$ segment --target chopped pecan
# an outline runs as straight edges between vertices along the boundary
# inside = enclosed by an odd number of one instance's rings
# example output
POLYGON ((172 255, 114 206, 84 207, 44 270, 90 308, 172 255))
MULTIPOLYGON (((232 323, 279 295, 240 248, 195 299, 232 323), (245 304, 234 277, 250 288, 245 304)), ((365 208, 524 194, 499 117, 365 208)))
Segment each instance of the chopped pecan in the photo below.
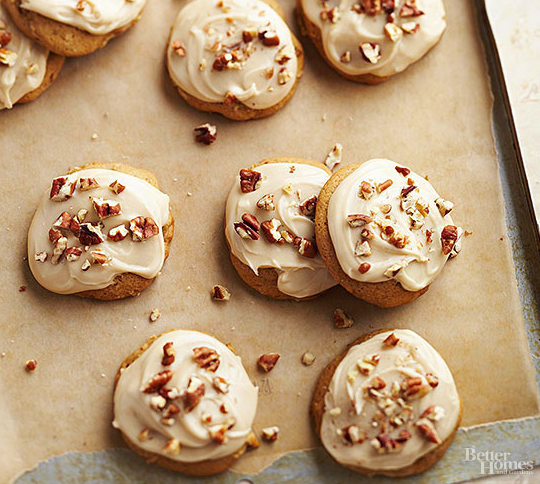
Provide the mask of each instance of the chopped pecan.
POLYGON ((280 40, 276 32, 265 28, 261 30, 260 30, 258 34, 259 39, 262 41, 263 45, 267 46, 269 47, 278 46, 280 42, 280 40))
POLYGON ((162 387, 170 381, 173 376, 173 372, 169 370, 164 371, 160 372, 153 376, 146 384, 141 387, 141 391, 144 393, 149 394, 158 392, 162 387))
POLYGON ((126 187, 120 183, 119 182, 118 180, 114 180, 109 186, 109 190, 110 188, 111 192, 117 195, 123 192, 124 191, 126 187))
POLYGON ((68 262, 72 262, 78 260, 82 253, 83 252, 81 248, 77 247, 68 247, 65 252, 65 257, 68 262))
POLYGON ((92 260, 93 264, 104 265, 108 265, 108 264, 111 260, 111 259, 108 255, 103 252, 99 250, 95 251, 93 251, 90 253, 92 260))
POLYGON ((315 213, 318 199, 316 195, 313 195, 302 202, 299 206, 299 210, 301 214, 307 217, 313 217, 315 213))
POLYGON ((371 247, 368 241, 366 240, 359 239, 356 244, 354 254, 359 257, 368 256, 372 255, 372 252, 371 247))
POLYGON ((340 18, 340 15, 339 10, 336 6, 331 9, 327 10, 322 10, 320 13, 320 17, 323 21, 327 20, 334 24, 337 23, 340 18))
POLYGON ((370 199, 373 194, 373 189, 372 185, 368 182, 366 181, 362 181, 359 188, 358 196, 366 200, 370 199))
POLYGON ((167 454, 172 455, 177 455, 180 453, 181 449, 181 445, 178 440, 174 439, 169 439, 166 444, 163 448, 162 451, 167 454))
POLYGON ((150 322, 154 322, 158 320, 161 315, 161 312, 159 308, 153 308, 149 316, 149 318, 150 322))
POLYGON ((255 30, 244 30, 242 33, 242 38, 243 42, 248 43, 252 42, 258 35, 257 31, 255 30))
POLYGON ((336 308, 333 313, 334 324, 336 328, 340 329, 344 329, 349 328, 354 324, 354 319, 350 316, 345 313, 342 309, 336 308))
POLYGON ((292 77, 290 72, 284 67, 282 67, 278 72, 278 84, 281 85, 285 85, 291 78, 292 77))
POLYGON ((405 177, 406 177, 410 174, 411 170, 405 167, 397 166, 395 166, 395 170, 399 173, 405 177))
POLYGON ((182 41, 178 40, 174 40, 171 44, 171 47, 176 53, 178 55, 181 57, 185 57, 186 55, 186 51, 182 41))
POLYGON ((391 22, 387 22, 385 25, 384 30, 385 33, 390 40, 395 43, 396 42, 401 38, 402 33, 402 29, 398 26, 391 22))
POLYGON ((347 217, 347 222, 349 226, 354 228, 359 227, 361 227, 370 223, 373 221, 372 217, 368 215, 362 214, 349 214, 347 217))
POLYGON ((372 64, 377 64, 381 57, 381 52, 380 45, 376 43, 368 42, 362 42, 359 47, 360 52, 366 61, 370 62, 372 64))
POLYGON ((163 416, 165 419, 169 419, 174 415, 180 413, 180 408, 175 404, 171 402, 168 405, 165 409, 163 416))
POLYGON ((80 178, 79 181, 79 190, 84 191, 90 190, 93 189, 101 187, 95 178, 80 178))
POLYGON ((27 371, 31 372, 35 370, 37 367, 37 361, 34 359, 30 360, 28 360, 25 365, 27 371))
POLYGON ((387 453, 398 452, 402 449, 402 444, 395 439, 391 438, 389 434, 382 432, 369 442, 379 453, 387 453))
POLYGON ((43 251, 36 253, 34 256, 35 261, 44 263, 47 259, 48 258, 48 254, 46 251, 43 251))
POLYGON ((9 32, 4 31, 0 31, 0 48, 6 47, 11 41, 12 39, 12 34, 9 32))
POLYGON ((384 183, 377 184, 377 192, 380 193, 381 193, 388 188, 393 184, 393 180, 389 179, 383 182, 384 183))
POLYGON ((257 201, 257 207, 262 210, 271 211, 275 210, 276 206, 275 208, 274 195, 272 194, 266 194, 257 201))
POLYGON ((372 390, 380 390, 386 387, 386 383, 381 377, 377 376, 374 376, 370 381, 369 385, 366 387, 369 393, 372 390))
POLYGON ((198 347, 193 349, 194 359, 200 367, 206 369, 207 371, 214 372, 217 370, 220 364, 220 358, 218 353, 214 350, 210 348, 206 347, 198 347))
POLYGON ((279 220, 274 218, 268 221, 263 221, 261 225, 261 229, 267 240, 271 243, 278 243, 282 240, 282 236, 280 231, 281 223, 279 220))
POLYGON ((261 173, 253 170, 247 169, 241 169, 240 172, 240 188, 243 193, 247 193, 255 191, 259 186, 262 178, 261 173))
POLYGON ((437 421, 443 418, 445 414, 444 408, 440 406, 434 405, 429 405, 420 416, 422 418, 426 418, 432 421, 437 421))
POLYGON ((272 427, 263 428, 262 430, 262 434, 264 439, 269 442, 274 442, 277 440, 280 428, 276 426, 272 426, 272 427))
POLYGON ((440 197, 435 200, 435 203, 442 217, 444 217, 449 213, 452 211, 454 204, 450 201, 446 200, 441 197, 440 197))
POLYGON ((234 226, 235 230, 240 237, 245 239, 250 238, 253 240, 258 240, 259 236, 260 224, 255 216, 251 214, 245 213, 242 216, 242 222, 235 223, 234 226))
POLYGON ((422 418, 416 422, 415 425, 420 431, 428 441, 436 444, 440 444, 442 442, 433 424, 426 418, 422 418))
POLYGON ((302 364, 306 365, 304 366, 309 366, 315 362, 316 357, 310 352, 307 351, 303 353, 301 360, 302 364))
POLYGON ((287 44, 280 48, 280 49, 276 55, 275 60, 278 64, 283 65, 287 63, 290 59, 292 59, 295 54, 294 48, 293 48, 291 44, 287 44))
POLYGON ((100 220, 119 215, 122 213, 120 203, 114 201, 108 200, 104 200, 101 198, 94 197, 90 197, 94 208, 100 220))
MULTIPOLYGON (((298 249, 301 256, 308 258, 315 258, 317 254, 317 248, 314 242, 304 238, 301 238, 298 242, 298 249)), ((295 246, 296 244, 296 238, 295 240, 295 246)))
POLYGON ((264 354, 259 357, 257 361, 259 368, 266 372, 270 372, 275 366, 281 355, 277 353, 270 353, 268 354, 264 354))
MULTIPOLYGON (((343 63, 350 63, 351 61, 351 52, 347 50, 348 51, 343 52, 343 53, 340 57, 340 61, 343 63)), ((330 169, 332 169, 331 167, 330 169)))
POLYGON ((132 234, 132 240, 136 242, 143 241, 148 239, 158 234, 159 234, 159 228, 155 221, 150 217, 146 217, 140 216, 130 220, 130 230, 132 234))
POLYGON ((68 239, 62 236, 54 242, 52 258, 51 257, 51 262, 54 266, 59 263, 64 255, 65 251, 67 248, 68 239))
POLYGON ((219 285, 215 285, 212 289, 211 296, 212 294, 212 299, 216 301, 225 302, 230 300, 231 293, 230 292, 225 286, 219 285))
POLYGON ((248 436, 246 442, 247 446, 252 449, 255 449, 259 447, 261 445, 260 444, 254 432, 252 431, 251 431, 248 436))
POLYGON ((404 380, 401 384, 401 389, 403 393, 404 398, 409 400, 413 400, 421 397, 427 394, 431 389, 429 385, 425 385, 423 379, 419 377, 409 377, 404 380))
POLYGON ((365 274, 366 273, 370 270, 371 266, 369 263, 365 262, 361 264, 360 263, 359 269, 358 269, 361 274, 365 274))
POLYGON ((356 425, 349 425, 341 430, 341 434, 345 442, 349 444, 353 444, 360 443, 364 442, 366 438, 366 434, 356 425))
POLYGON ((216 126, 206 123, 199 126, 194 129, 195 135, 195 140, 206 145, 210 145, 216 140, 217 136, 217 130, 216 126))
POLYGON ((437 376, 432 373, 427 373, 425 376, 427 381, 429 385, 433 388, 437 387, 439 383, 439 380, 437 376))
POLYGON ((122 224, 117 226, 110 229, 107 236, 110 239, 115 242, 118 242, 124 240, 129 234, 129 230, 124 226, 126 225, 122 224))
POLYGON ((380 360, 380 355, 375 354, 368 356, 364 357, 362 360, 358 360, 356 364, 360 372, 365 375, 369 375, 373 369, 377 366, 380 360))
POLYGON ((392 333, 383 341, 383 345, 389 346, 390 347, 394 347, 398 344, 399 340, 400 339, 396 337, 394 333, 392 333))
POLYGON ((419 30, 420 26, 418 23, 414 22, 405 22, 401 24, 401 29, 407 34, 414 34, 419 30))
POLYGON ((374 16, 382 12, 382 9, 381 0, 360 0, 360 2, 361 12, 370 15, 374 16))
POLYGON ((213 426, 208 429, 209 433, 210 436, 212 440, 220 444, 224 444, 228 442, 228 438, 226 435, 227 427, 223 425, 215 425, 217 426, 213 426))
POLYGON ((5 48, 0 48, 0 65, 4 66, 11 67, 16 63, 18 57, 17 53, 5 48))
POLYGON ((60 229, 69 229, 71 225, 72 219, 71 215, 67 211, 63 211, 59 216, 53 224, 53 227, 60 229))
MULTIPOLYGON (((336 143, 332 149, 328 154, 325 160, 325 165, 332 171, 337 165, 341 163, 342 159, 342 146, 340 143, 336 143)), ((350 52, 348 58, 350 59, 350 52)))
POLYGON ((230 384, 223 378, 219 376, 214 376, 212 381, 213 385, 214 388, 219 392, 223 394, 224 394, 228 393, 230 384))
POLYGON ((416 0, 407 0, 402 7, 400 11, 400 15, 402 18, 415 17, 419 16, 424 15, 423 11, 419 10, 416 4, 416 0))
POLYGON ((205 386, 203 381, 196 377, 191 377, 189 381, 187 389, 183 396, 183 401, 186 412, 190 412, 199 404, 200 400, 205 393, 205 386))
POLYGON ((164 366, 168 366, 172 364, 175 360, 175 351, 173 346, 173 342, 168 342, 164 344, 163 349, 162 365, 164 366))
POLYGON ((100 226, 89 223, 84 223, 80 225, 79 233, 78 237, 81 244, 85 246, 93 245, 97 245, 103 242, 105 239, 104 235, 102 234, 100 226))
POLYGON ((402 189, 400 194, 401 198, 405 198, 412 192, 418 188, 414 185, 408 185, 402 189))
POLYGON ((223 102, 225 106, 230 106, 237 100, 234 94, 230 92, 228 92, 225 97, 223 102))
POLYGON ((394 277, 404 268, 408 266, 408 262, 407 260, 403 260, 397 262, 393 264, 384 272, 384 276, 389 278, 393 278, 394 277))
POLYGON ((50 199, 53 201, 60 202, 65 201, 71 197, 75 189, 75 183, 71 181, 66 177, 58 177, 53 179, 50 194, 50 199))
POLYGON ((447 225, 442 229, 440 240, 441 238, 442 250, 443 254, 446 255, 450 254, 458 238, 458 230, 456 226, 451 225, 447 225))
POLYGON ((149 430, 150 429, 146 428, 139 433, 138 440, 142 442, 150 440, 151 438, 149 435, 149 430))

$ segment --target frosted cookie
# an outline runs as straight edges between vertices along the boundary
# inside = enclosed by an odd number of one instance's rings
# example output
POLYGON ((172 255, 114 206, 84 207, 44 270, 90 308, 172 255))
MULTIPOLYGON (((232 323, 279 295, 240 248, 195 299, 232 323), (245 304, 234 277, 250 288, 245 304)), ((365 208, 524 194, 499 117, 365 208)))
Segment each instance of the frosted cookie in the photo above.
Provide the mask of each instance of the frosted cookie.
POLYGON ((372 84, 383 82, 393 75, 403 71, 410 65, 423 57, 440 39, 446 27, 445 12, 442 0, 331 0, 327 1, 313 0, 297 0, 299 21, 304 33, 309 36, 328 64, 344 77, 350 80, 372 84))
POLYGON ((461 402, 451 372, 443 359, 432 346, 417 334, 409 330, 384 330, 366 335, 353 342, 346 352, 335 359, 324 369, 316 386, 311 409, 317 432, 324 447, 337 462, 355 471, 368 475, 407 476, 425 471, 441 458, 451 443, 461 420, 461 402))
POLYGON ((316 238, 320 253, 330 272, 341 285, 358 298, 383 307, 391 307, 409 303, 428 290, 429 285, 442 270, 449 257, 455 256, 460 249, 461 228, 456 227, 449 214, 454 205, 440 196, 426 179, 389 160, 383 159, 373 159, 364 163, 346 166, 333 174, 320 193, 316 216, 316 238))
POLYGON ((303 70, 303 48, 285 23, 282 9, 275 0, 192 0, 182 8, 172 28, 167 53, 167 63, 170 77, 187 103, 201 111, 218 112, 231 119, 244 120, 269 116, 284 106, 293 95, 303 70))
POLYGON ((31 271, 38 282, 45 288, 53 292, 107 300, 117 299, 137 295, 151 284, 160 271, 169 252, 169 245, 173 237, 174 223, 169 206, 169 197, 159 190, 155 176, 148 171, 121 164, 96 164, 82 167, 54 179, 42 198, 31 224, 28 235, 28 259, 31 271))
POLYGON ((85 55, 105 46, 111 39, 123 33, 137 22, 147 0, 2 0, 20 29, 28 36, 41 44, 51 51, 63 56, 80 56, 85 55))
POLYGON ((264 160, 248 169, 241 170, 233 185, 227 201, 225 221, 225 234, 233 264, 244 281, 258 292, 276 299, 293 299, 300 300, 313 298, 336 284, 318 253, 314 238, 314 217, 319 191, 329 178, 331 173, 329 169, 320 163, 302 159, 285 157, 264 160))
POLYGON ((227 470, 244 452, 252 432, 251 427, 256 413, 258 390, 252 383, 239 358, 228 347, 209 335, 195 331, 181 330, 172 330, 149 340, 123 362, 117 374, 114 398, 114 417, 113 426, 121 431, 123 438, 131 449, 148 460, 169 469, 191 475, 211 475, 227 470))
POLYGON ((26 37, 16 26, 4 6, 0 2, 0 110, 12 108, 14 104, 29 102, 35 99, 53 83, 63 66, 64 58, 51 53, 39 44, 26 37))

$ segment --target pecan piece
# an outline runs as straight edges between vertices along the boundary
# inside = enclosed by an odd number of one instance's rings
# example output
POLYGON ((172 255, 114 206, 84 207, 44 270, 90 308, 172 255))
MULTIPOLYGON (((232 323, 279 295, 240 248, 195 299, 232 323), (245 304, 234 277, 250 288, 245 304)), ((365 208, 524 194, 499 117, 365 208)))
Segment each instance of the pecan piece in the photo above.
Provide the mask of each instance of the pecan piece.
POLYGON ((58 177, 53 179, 51 188, 50 193, 50 199, 53 201, 60 202, 68 200, 72 196, 75 189, 75 183, 70 181, 67 177, 58 177))
POLYGON ((349 328, 354 324, 353 318, 345 313, 342 309, 336 308, 333 313, 334 324, 336 328, 340 329, 344 329, 349 328))
POLYGON ((117 195, 121 193, 125 190, 126 187, 120 183, 119 184, 118 180, 114 180, 109 186, 109 190, 110 188, 111 192, 117 195))
POLYGON ((262 175, 258 172, 253 170, 247 169, 241 169, 240 172, 240 188, 243 193, 247 193, 255 191, 259 186, 261 181, 262 175))
POLYGON ((435 200, 435 203, 442 217, 444 217, 452 211, 454 204, 450 201, 446 200, 441 197, 440 197, 435 200))
POLYGON ((370 270, 371 266, 369 263, 365 262, 361 264, 360 265, 358 269, 361 274, 365 274, 366 273, 370 270))
POLYGON ((259 39, 261 40, 264 46, 272 47, 274 46, 278 46, 280 42, 280 40, 276 32, 265 28, 265 29, 260 30, 258 34, 259 39))
POLYGON ((30 360, 28 360, 25 365, 27 371, 30 372, 34 371, 37 367, 37 361, 34 359, 30 360))
POLYGON ((313 364, 316 358, 311 352, 305 351, 307 352, 304 352, 301 358, 301 362, 306 366, 311 366, 309 365, 313 364))
POLYGON ((213 387, 219 392, 223 394, 224 394, 228 393, 229 389, 229 383, 223 378, 219 376, 214 376, 212 381, 213 383, 213 387))
POLYGON ((255 449, 261 446, 254 432, 252 431, 251 431, 248 436, 246 442, 247 446, 252 449, 255 449))
POLYGON ((282 236, 280 231, 281 223, 278 219, 273 218, 272 220, 262 222, 261 227, 262 231, 269 243, 278 243, 282 241, 282 236))
POLYGON ((242 216, 242 222, 234 223, 235 230, 240 237, 245 239, 250 238, 253 240, 258 240, 259 236, 260 224, 255 216, 251 214, 245 213, 242 216))
POLYGON ((381 52, 380 45, 376 43, 368 42, 364 42, 360 44, 359 49, 364 59, 372 64, 377 64, 381 57, 381 52))
POLYGON ((429 385, 433 388, 437 387, 439 383, 439 380, 437 376, 432 373, 427 373, 425 376, 427 381, 429 385))
POLYGON ((405 167, 397 166, 395 166, 395 170, 403 176, 406 177, 410 174, 411 170, 405 167))
POLYGON ((173 376, 173 372, 169 370, 164 371, 160 372, 153 376, 146 384, 141 387, 141 391, 144 393, 149 394, 158 392, 162 387, 170 381, 173 376))
POLYGON ((168 366, 172 364, 175 360, 175 351, 173 346, 173 342, 169 342, 165 343, 162 349, 163 349, 163 355, 162 362, 161 362, 163 366, 168 366))
POLYGON ((445 414, 444 408, 440 406, 436 405, 430 405, 430 406, 426 408, 422 414, 419 416, 422 418, 426 418, 432 421, 437 421, 443 418, 445 414))
POLYGON ((406 22, 402 23, 401 28, 406 34, 414 34, 419 30, 420 26, 418 23, 414 22, 406 22))
POLYGON ((180 454, 181 446, 178 440, 174 439, 169 439, 166 444, 163 448, 162 451, 167 454, 172 455, 176 455, 180 454))
POLYGON ((9 32, 4 31, 0 32, 0 48, 6 47, 11 41, 12 39, 12 34, 9 32))
POLYGON ((130 220, 130 230, 132 234, 132 241, 138 242, 146 240, 158 234, 159 234, 159 228, 156 223, 151 217, 146 217, 140 216, 130 220))
POLYGON ((264 439, 269 442, 274 442, 277 440, 278 436, 280 430, 278 426, 273 426, 271 427, 263 428, 262 431, 261 430, 264 439))
POLYGON ((257 361, 259 368, 266 372, 270 372, 275 366, 281 355, 277 353, 270 353, 268 354, 264 354, 259 357, 257 361))
POLYGON ((200 367, 207 370, 207 371, 214 372, 217 370, 220 364, 219 354, 214 350, 210 348, 206 347, 198 347, 193 349, 194 359, 200 367))
POLYGON ((79 190, 84 191, 90 190, 93 189, 101 187, 95 178, 80 178, 79 181, 79 190))
POLYGON ((450 254, 455 245, 458 238, 458 230, 456 226, 451 225, 447 225, 442 229, 440 240, 441 238, 442 250, 443 254, 446 255, 450 254))
POLYGON ((14 66, 17 60, 18 56, 18 54, 10 50, 4 48, 0 48, 0 65, 10 67, 14 66))
MULTIPOLYGON (((341 163, 342 159, 342 146, 340 143, 336 143, 332 149, 328 154, 325 160, 325 165, 332 171, 337 165, 341 163)), ((350 62, 350 53, 351 52, 347 51, 348 55, 344 60, 343 56, 341 57, 341 61, 347 63, 345 62, 350 62)))
POLYGON ((124 240, 129 234, 129 230, 124 226, 126 225, 122 224, 117 226, 110 229, 107 236, 110 239, 115 242, 118 242, 124 240))
POLYGON ((402 29, 398 26, 391 22, 387 22, 385 25, 384 30, 385 33, 390 40, 395 43, 396 42, 401 38, 402 34, 402 29))
POLYGON ((257 207, 262 210, 271 211, 275 210, 276 206, 275 208, 274 195, 272 194, 266 194, 257 201, 257 207))
POLYGON ((419 16, 424 15, 423 11, 419 10, 416 4, 416 0, 407 0, 402 7, 400 11, 400 15, 402 18, 415 17, 419 16))
POLYGON ((404 398, 411 400, 417 399, 427 394, 431 389, 429 385, 424 385, 423 379, 419 377, 409 377, 404 380, 401 385, 401 389, 403 393, 404 398))
POLYGON ((312 195, 314 196, 308 198, 302 202, 299 206, 300 213, 305 216, 308 217, 313 217, 315 214, 318 198, 316 195, 312 195))
POLYGON ((183 396, 183 401, 186 412, 190 412, 199 404, 200 400, 205 393, 205 386, 203 381, 196 377, 191 377, 189 381, 187 389, 183 396))
POLYGON ((80 225, 78 237, 81 244, 85 246, 101 244, 105 239, 103 235, 99 226, 88 223, 84 223, 80 225))
POLYGON ((421 418, 415 425, 420 431, 428 441, 436 444, 440 444, 442 442, 433 424, 429 420, 425 418, 421 418))
POLYGON ((92 263, 104 266, 104 265, 108 265, 108 264, 112 259, 105 253, 99 250, 95 251, 91 252, 92 263))
POLYGON ((53 224, 53 227, 60 229, 69 229, 71 225, 72 219, 71 215, 66 211, 65 211, 61 213, 53 224))
POLYGON ((122 213, 120 203, 114 201, 108 200, 104 200, 101 198, 94 197, 90 197, 94 208, 100 220, 119 215, 122 213))
POLYGON ((212 289, 211 296, 212 294, 212 299, 216 301, 225 302, 230 300, 231 293, 230 292, 225 286, 219 285, 215 285, 212 289))
POLYGON ((61 236, 54 242, 52 258, 51 257, 51 262, 54 266, 59 263, 64 255, 66 248, 67 250, 67 245, 68 241, 66 237, 61 236))
POLYGON ((83 252, 81 248, 77 247, 68 247, 65 252, 65 257, 68 262, 72 262, 78 260, 82 253, 83 252))
POLYGON ((43 251, 36 253, 34 256, 35 261, 43 263, 47 260, 48 256, 48 254, 46 251, 43 251))
POLYGON ((174 40, 171 44, 171 48, 175 51, 176 54, 181 57, 185 57, 186 55, 186 51, 182 41, 178 40, 174 40))
POLYGON ((298 250, 301 256, 308 258, 315 258, 317 254, 317 248, 315 242, 309 240, 304 238, 297 238, 294 243, 298 246, 298 250))
POLYGON ((354 444, 358 443, 359 444, 365 441, 366 435, 358 426, 354 425, 350 425, 340 430, 341 434, 345 442, 349 444, 354 444))
POLYGON ((210 145, 216 140, 217 136, 217 130, 216 126, 206 123, 199 126, 194 129, 195 135, 195 140, 206 145, 210 145))
POLYGON ((149 316, 149 318, 150 322, 154 322, 158 320, 161 315, 161 312, 159 308, 153 308, 149 316))
POLYGON ((278 52, 275 57, 275 61, 280 65, 284 65, 285 64, 291 59, 292 59, 295 54, 294 48, 293 48, 291 44, 287 44, 280 48, 278 52))
POLYGON ((392 333, 383 341, 383 345, 385 345, 391 347, 395 347, 399 341, 399 338, 396 337, 394 333, 392 333))
POLYGON ((362 214, 349 214, 347 217, 347 222, 349 226, 353 228, 360 227, 361 227, 370 223, 373 221, 372 217, 368 215, 362 214))

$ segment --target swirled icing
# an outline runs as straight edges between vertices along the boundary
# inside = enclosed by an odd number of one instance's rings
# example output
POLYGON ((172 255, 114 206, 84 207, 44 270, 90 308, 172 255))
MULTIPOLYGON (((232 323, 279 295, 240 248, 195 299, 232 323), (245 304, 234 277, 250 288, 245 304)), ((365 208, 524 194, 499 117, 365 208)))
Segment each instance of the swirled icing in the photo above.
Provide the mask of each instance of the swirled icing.
POLYGON ((218 459, 233 454, 243 447, 250 432, 256 411, 258 389, 251 382, 239 357, 223 344, 211 336, 196 331, 176 330, 162 335, 152 343, 150 347, 127 368, 123 370, 116 386, 114 397, 114 427, 119 429, 134 443, 145 450, 184 462, 195 462, 218 459), (174 403, 181 411, 173 416, 174 422, 163 423, 165 408, 158 410, 152 408, 152 400, 158 393, 144 393, 141 389, 152 377, 165 370, 173 371, 173 376, 165 386, 175 392, 175 398, 167 399, 167 404, 174 403), (219 366, 214 372, 199 366, 195 360, 193 349, 203 347, 216 351, 219 356, 219 366), (191 411, 183 404, 183 395, 187 390, 192 377, 204 385, 204 395, 191 411), (168 366, 163 365, 163 346, 171 341, 175 354, 174 362, 168 366), (224 443, 217 443, 211 436, 215 428, 223 425, 227 427, 224 443), (165 452, 164 447, 172 438, 180 444, 178 453, 165 452), (214 377, 219 377, 226 382, 226 393, 219 391, 214 384, 214 377), (139 439, 141 432, 148 429, 148 440, 139 439))
MULTIPOLYGON (((406 290, 417 291, 429 285, 442 269, 451 254, 443 252, 441 237, 444 228, 454 224, 449 214, 443 215, 435 201, 442 200, 428 181, 412 171, 406 177, 395 169, 404 169, 390 160, 382 159, 372 159, 362 164, 341 182, 332 194, 328 207, 328 228, 338 261, 343 271, 352 279, 363 282, 382 282, 395 278, 406 290), (351 227, 347 221, 347 216, 353 214, 367 215, 373 220, 363 227, 351 227), (358 255, 358 246, 364 239, 362 235, 362 229, 367 229, 373 234, 373 239, 365 239, 372 254, 358 255), (384 234, 384 225, 390 225, 396 234, 404 236, 407 243, 402 247, 384 234), (403 208, 402 190, 415 186, 408 199, 413 202, 408 214, 403 208), (373 194, 368 200, 358 195, 362 181, 372 185, 373 194), (376 187, 389 180, 393 183, 379 194, 376 187), (416 199, 426 212, 425 216, 417 210, 414 204, 416 199), (369 270, 363 274, 360 270, 360 264, 369 264, 369 270), (413 216, 416 220, 417 228, 413 228, 413 216), (390 207, 388 214, 382 212, 390 207), (392 268, 397 272, 394 276, 392 268)), ((457 229, 460 237, 462 229, 457 229)), ((454 246, 459 247, 459 239, 454 246)))
POLYGON ((127 26, 137 20, 147 0, 21 0, 20 7, 64 24, 70 25, 95 35, 104 35, 127 26))
POLYGON ((432 346, 411 330, 394 330, 378 334, 360 344, 352 346, 336 369, 324 399, 325 405, 320 433, 322 442, 328 452, 341 464, 373 470, 392 470, 409 466, 420 457, 436 448, 438 444, 429 440, 417 426, 420 421, 432 426, 441 443, 450 436, 458 424, 461 407, 460 401, 451 372, 443 359, 432 346), (409 432, 410 436, 407 440, 387 449, 378 449, 377 436, 385 433, 388 439, 396 439, 402 430, 409 432), (356 425, 360 439, 355 443, 347 441, 344 429, 351 425, 356 425), (405 397, 406 379, 419 379, 418 392, 405 397), (385 387, 370 394, 368 388, 373 386, 378 377, 385 382, 385 387), (393 347, 383 343, 392 333, 400 341, 393 347), (376 365, 365 363, 378 358, 376 365), (433 412, 425 416, 424 412, 431 407, 433 412))
POLYGON ((263 109, 273 106, 285 98, 295 84, 298 68, 298 62, 290 30, 284 21, 275 10, 261 0, 194 0, 184 5, 173 26, 167 53, 168 69, 175 84, 197 99, 208 102, 221 103, 230 95, 252 109, 263 109), (279 45, 265 45, 259 34, 266 30, 278 35, 279 45), (215 60, 231 52, 239 57, 238 61, 227 63, 227 67, 215 66, 215 60), (289 60, 279 57, 285 53, 289 60), (182 48, 174 48, 180 41, 182 48))
POLYGON ((298 237, 314 240, 314 224, 312 219, 300 213, 299 206, 305 200, 313 196, 317 196, 329 177, 328 173, 319 167, 301 163, 284 163, 265 163, 253 169, 262 174, 262 182, 254 192, 244 193, 240 190, 239 177, 235 180, 227 201, 225 234, 232 253, 243 263, 248 266, 257 274, 260 268, 275 268, 279 273, 277 283, 278 288, 282 293, 299 298, 313 296, 337 284, 328 272, 319 253, 313 258, 302 257, 292 243, 269 243, 262 233, 259 240, 243 239, 235 231, 234 224, 241 220, 243 213, 254 214, 260 222, 276 218, 282 225, 281 230, 287 230, 298 237), (257 203, 263 196, 271 194, 274 198, 275 209, 268 211, 257 208, 257 203), (290 193, 285 191, 286 187, 290 187, 290 193))
POLYGON ((164 261, 165 247, 161 228, 167 222, 169 215, 169 197, 142 179, 118 171, 96 168, 89 168, 64 176, 76 185, 73 195, 67 200, 58 202, 50 199, 50 189, 43 194, 41 201, 32 221, 28 235, 28 258, 31 271, 38 282, 47 289, 56 293, 69 294, 90 290, 105 288, 112 283, 116 275, 124 273, 134 273, 146 278, 154 278, 162 267, 164 261), (85 247, 74 234, 67 230, 63 230, 68 247, 76 247, 82 250, 82 254, 75 260, 68 260, 65 254, 57 264, 52 263, 53 245, 47 234, 61 213, 65 211, 74 216, 82 209, 87 211, 83 223, 94 223, 101 222, 101 230, 105 239, 102 243, 85 247), (151 217, 160 229, 158 234, 141 242, 134 242, 130 233, 122 241, 114 241, 107 237, 109 230, 115 227, 129 225, 129 221, 139 216, 151 217), (91 198, 109 200, 120 203, 121 214, 100 220, 94 208, 91 198), (93 264, 85 271, 84 266, 88 261, 92 262, 92 251, 102 252, 110 259, 105 265, 93 264), (99 183, 100 187, 84 191, 80 189, 80 178, 93 178, 99 183), (117 181, 126 188, 118 195, 112 192, 108 185, 117 181), (39 253, 47 253, 47 259, 43 262, 37 259, 39 253))
POLYGON ((3 48, 16 55, 13 65, 9 66, 0 63, 0 109, 11 108, 21 98, 41 85, 45 75, 49 51, 37 43, 26 37, 14 24, 4 6, 0 2, 0 34, 11 34, 11 41, 3 48))
POLYGON ((410 0, 381 1, 377 0, 330 0, 326 2, 319 0, 300 0, 304 11, 309 20, 321 30, 323 48, 327 58, 338 70, 353 76, 370 74, 381 77, 390 76, 400 72, 425 55, 440 39, 446 27, 444 6, 442 0, 416 0, 416 8, 424 14, 411 17, 400 16, 404 3, 415 4, 410 0), (380 59, 374 64, 363 56, 359 45, 363 43, 377 44, 380 49, 380 59), (379 4, 378 14, 369 15, 361 5, 379 4), (385 26, 390 23, 397 27, 393 41, 385 31, 385 26), (350 60, 343 56, 349 51, 350 60), (384 8, 385 4, 395 6, 384 8), (334 14, 327 15, 335 8, 334 14))

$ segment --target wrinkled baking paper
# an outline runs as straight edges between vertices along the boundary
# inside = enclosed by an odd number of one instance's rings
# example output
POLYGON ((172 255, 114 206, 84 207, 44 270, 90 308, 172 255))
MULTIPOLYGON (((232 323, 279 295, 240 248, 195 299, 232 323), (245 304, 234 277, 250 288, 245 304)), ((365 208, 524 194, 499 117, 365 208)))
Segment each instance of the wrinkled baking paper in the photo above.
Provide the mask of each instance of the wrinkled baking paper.
MULTIPOLYGON (((481 44, 477 35, 472 7, 467 0, 446 1, 449 27, 439 45, 415 66, 381 86, 362 86, 343 80, 328 68, 308 41, 303 41, 307 57, 306 71, 293 100, 270 119, 242 123, 195 111, 184 103, 170 83, 163 60, 169 28, 183 2, 172 0, 150 1, 138 26, 98 53, 84 58, 69 60, 56 83, 36 102, 0 113, 3 227, 0 259, 3 287, 1 292, 0 357, 0 482, 4 482, 42 460, 65 451, 91 451, 124 445, 119 433, 111 427, 114 374, 124 358, 150 336, 174 327, 203 330, 234 346, 261 392, 255 430, 275 424, 282 429, 278 440, 244 456, 236 469, 254 473, 284 453, 317 445, 308 412, 311 394, 321 369, 361 333, 380 328, 412 328, 437 347, 452 369, 464 404, 463 426, 538 414, 539 406, 504 220, 503 200, 491 128, 492 101, 481 44), (385 156, 428 176, 442 196, 455 202, 454 220, 470 232, 457 259, 451 261, 426 295, 406 307, 386 310, 364 304, 338 287, 312 302, 275 302, 255 293, 240 280, 230 263, 222 229, 226 198, 238 170, 266 157, 285 155, 323 160, 336 141, 344 146, 343 164, 385 156), (116 302, 99 302, 49 293, 34 282, 25 260, 26 232, 38 201, 53 176, 63 174, 68 167, 95 161, 123 162, 153 170, 171 200, 177 224, 170 256, 156 282, 139 297, 116 302), (192 129, 205 121, 218 125, 218 140, 209 147, 194 143, 192 129), (273 351, 283 355, 272 373, 262 374, 255 368, 258 355, 273 351), (356 324, 348 330, 335 330, 331 314, 337 306, 354 316, 356 324), (233 292, 228 303, 212 303, 209 289, 218 282, 233 292), (314 365, 305 368, 299 361, 307 349, 317 356, 314 365), (38 359, 37 371, 27 375, 23 364, 30 358, 38 359), (152 324, 147 317, 155 306, 161 309, 162 317, 152 324)), ((292 0, 282 2, 296 31, 292 0)))

